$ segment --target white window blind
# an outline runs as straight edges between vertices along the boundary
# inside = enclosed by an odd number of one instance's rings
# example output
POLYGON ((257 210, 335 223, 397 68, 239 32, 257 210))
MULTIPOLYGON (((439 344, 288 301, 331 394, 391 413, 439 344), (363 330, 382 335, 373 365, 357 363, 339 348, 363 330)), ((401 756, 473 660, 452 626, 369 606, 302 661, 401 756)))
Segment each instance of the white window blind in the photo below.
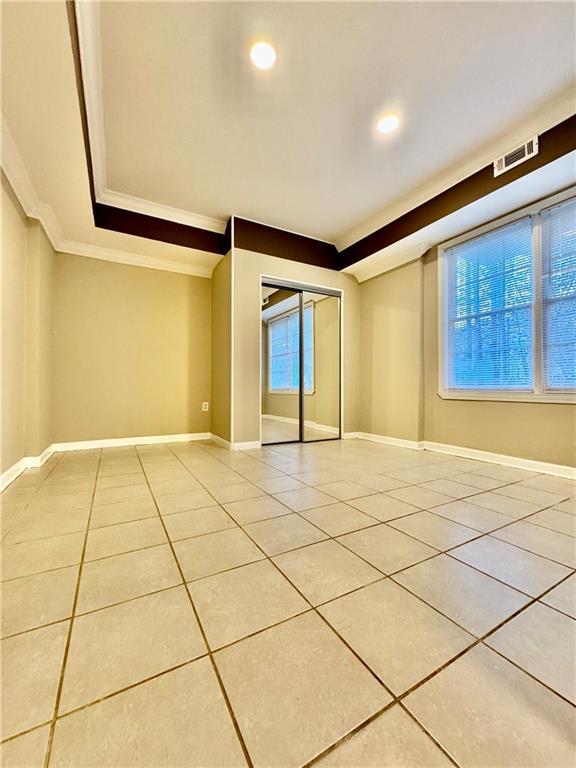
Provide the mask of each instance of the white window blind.
POLYGON ((530 216, 454 246, 445 251, 446 267, 445 303, 446 307, 446 384, 449 389, 494 390, 531 390, 533 385, 533 334, 532 221, 530 216))
POLYGON ((545 390, 567 390, 576 388, 576 199, 572 199, 543 211, 541 216, 542 246, 542 316, 543 384, 545 390))
MULTIPOLYGON (((295 311, 270 321, 268 325, 269 386, 269 392, 299 392, 299 312, 295 311)), ((304 363, 305 367, 304 384, 306 392, 312 392, 314 385, 313 322, 313 310, 311 305, 304 308, 304 363)))

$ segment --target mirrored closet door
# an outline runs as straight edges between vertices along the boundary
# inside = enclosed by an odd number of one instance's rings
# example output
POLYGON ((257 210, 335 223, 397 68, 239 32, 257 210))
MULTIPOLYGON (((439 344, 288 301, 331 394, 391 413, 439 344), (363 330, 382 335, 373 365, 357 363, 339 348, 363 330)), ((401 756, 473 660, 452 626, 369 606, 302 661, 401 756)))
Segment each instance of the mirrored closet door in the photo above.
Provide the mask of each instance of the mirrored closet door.
POLYGON ((262 375, 261 386, 261 440, 263 445, 322 440, 339 439, 341 402, 340 296, 335 292, 327 293, 287 284, 263 281, 261 300, 262 375))

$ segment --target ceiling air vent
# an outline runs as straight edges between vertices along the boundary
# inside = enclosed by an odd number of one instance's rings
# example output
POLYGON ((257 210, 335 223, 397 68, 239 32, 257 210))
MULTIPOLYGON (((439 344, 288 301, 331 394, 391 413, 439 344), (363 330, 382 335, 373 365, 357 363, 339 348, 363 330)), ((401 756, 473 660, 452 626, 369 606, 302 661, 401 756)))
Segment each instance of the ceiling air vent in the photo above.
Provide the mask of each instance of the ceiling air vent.
POLYGON ((538 153, 538 136, 534 136, 521 146, 502 156, 496 159, 493 164, 494 170, 494 176, 498 176, 532 157, 538 153))

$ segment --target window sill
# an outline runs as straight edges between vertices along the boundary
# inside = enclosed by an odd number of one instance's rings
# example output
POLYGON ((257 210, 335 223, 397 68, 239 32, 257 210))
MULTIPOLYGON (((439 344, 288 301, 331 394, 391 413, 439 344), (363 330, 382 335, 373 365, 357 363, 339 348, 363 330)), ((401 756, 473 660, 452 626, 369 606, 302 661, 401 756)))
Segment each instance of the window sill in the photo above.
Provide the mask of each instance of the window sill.
POLYGON ((511 391, 512 392, 498 391, 456 390, 439 390, 437 394, 443 399, 450 400, 483 401, 492 401, 538 403, 553 403, 576 404, 576 393, 543 393, 539 394, 527 392, 511 391))

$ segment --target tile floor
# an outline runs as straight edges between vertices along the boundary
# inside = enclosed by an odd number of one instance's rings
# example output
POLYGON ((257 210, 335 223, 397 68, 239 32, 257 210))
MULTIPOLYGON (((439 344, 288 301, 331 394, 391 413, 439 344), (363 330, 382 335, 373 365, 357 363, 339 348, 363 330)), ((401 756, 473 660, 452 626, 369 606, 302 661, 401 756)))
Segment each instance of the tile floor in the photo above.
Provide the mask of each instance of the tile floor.
POLYGON ((233 455, 210 443, 174 444, 60 454, 18 478, 2 495, 2 766, 80 766, 276 766, 288 768, 307 765, 385 768, 573 766, 576 746, 576 611, 575 482, 487 463, 351 440, 318 444, 277 446, 233 455))

